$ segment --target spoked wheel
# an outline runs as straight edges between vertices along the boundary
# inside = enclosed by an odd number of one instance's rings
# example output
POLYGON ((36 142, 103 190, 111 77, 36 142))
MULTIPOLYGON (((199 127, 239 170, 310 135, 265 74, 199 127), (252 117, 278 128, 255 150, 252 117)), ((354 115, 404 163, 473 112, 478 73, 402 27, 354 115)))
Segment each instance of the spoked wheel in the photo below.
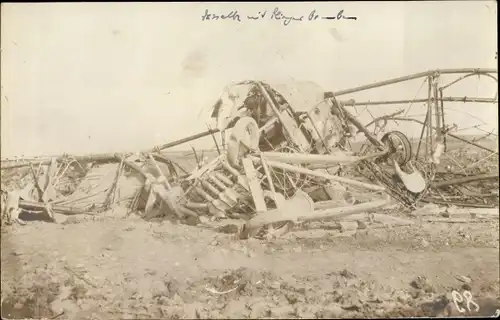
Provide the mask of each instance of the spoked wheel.
POLYGON ((402 132, 396 131, 392 131, 387 133, 382 137, 381 141, 388 147, 390 152, 388 157, 394 161, 401 167, 405 166, 411 159, 412 155, 412 151, 411 144, 408 138, 402 132))

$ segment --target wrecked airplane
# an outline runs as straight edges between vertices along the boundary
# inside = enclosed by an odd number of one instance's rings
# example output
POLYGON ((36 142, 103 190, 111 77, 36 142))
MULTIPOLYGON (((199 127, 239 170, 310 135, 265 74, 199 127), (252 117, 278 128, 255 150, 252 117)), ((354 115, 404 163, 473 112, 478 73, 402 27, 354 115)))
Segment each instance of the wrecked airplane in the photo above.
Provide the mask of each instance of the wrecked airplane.
POLYGON ((2 192, 10 197, 1 204, 8 222, 18 219, 22 210, 44 215, 55 222, 55 214, 97 214, 116 206, 127 206, 130 211, 140 212, 143 218, 167 217, 189 223, 198 221, 203 217, 214 220, 230 218, 246 221, 240 232, 241 239, 256 236, 263 227, 272 226, 266 232, 280 235, 296 223, 328 219, 341 220, 353 214, 370 212, 395 203, 415 211, 422 202, 467 207, 496 207, 498 202, 498 186, 498 165, 492 165, 478 174, 474 166, 455 171, 441 161, 443 154, 456 151, 448 149, 448 137, 482 150, 477 155, 484 161, 499 157, 497 151, 454 134, 455 127, 446 124, 444 102, 496 103, 498 98, 444 97, 442 91, 455 83, 472 75, 485 75, 495 80, 496 70, 468 69, 430 71, 336 92, 329 92, 311 82, 276 84, 258 81, 244 81, 228 86, 212 108, 210 116, 217 128, 138 153, 79 156, 64 156, 33 161, 2 161, 2 192), (426 79, 429 89, 427 99, 359 102, 339 99, 343 95, 420 78, 426 79), (404 117, 398 112, 375 119, 364 126, 349 108, 355 105, 403 104, 412 103, 427 103, 427 112, 425 121, 404 117), (168 148, 211 135, 218 155, 203 164, 195 153, 198 164, 189 171, 163 151, 168 148), (385 130, 389 121, 410 121, 420 123, 423 129, 417 146, 403 132, 385 130), (442 74, 460 74, 460 78, 440 88, 437 81, 442 74), (7 172, 17 172, 17 181, 25 181, 16 187, 8 186, 4 180, 14 179, 7 172), (364 138, 361 148, 353 148, 354 141, 361 134, 364 138))

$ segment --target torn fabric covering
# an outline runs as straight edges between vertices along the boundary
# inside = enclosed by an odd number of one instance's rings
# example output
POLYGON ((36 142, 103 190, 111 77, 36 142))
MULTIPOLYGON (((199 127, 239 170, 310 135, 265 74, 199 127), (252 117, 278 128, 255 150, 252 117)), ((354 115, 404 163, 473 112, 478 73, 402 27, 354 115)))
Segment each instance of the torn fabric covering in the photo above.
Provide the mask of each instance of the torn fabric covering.
MULTIPOLYGON (((264 85, 270 87, 281 95, 292 108, 295 112, 310 111, 310 109, 324 101, 324 91, 322 87, 313 82, 307 81, 301 81, 289 80, 283 83, 265 82, 264 85)), ((244 104, 246 98, 248 97, 255 85, 255 81, 246 81, 227 86, 222 94, 213 107, 211 117, 216 119, 218 129, 223 131, 232 120, 237 117, 245 114, 245 110, 238 109, 244 104)))
MULTIPOLYGON (((82 209, 86 209, 92 205, 98 208, 103 206, 109 191, 115 182, 116 174, 119 164, 114 163, 97 166, 91 169, 84 180, 71 195, 58 201, 57 204, 70 206, 74 208, 82 209)), ((131 200, 138 190, 142 187, 143 183, 142 179, 135 174, 130 174, 126 175, 120 175, 116 188, 116 202, 119 203, 127 200, 131 200)))
POLYGON ((324 100, 324 89, 316 83, 309 81, 303 81, 289 80, 281 83, 267 82, 267 84, 282 95, 295 112, 307 112, 324 100))
POLYGON ((222 132, 232 120, 238 116, 241 116, 241 113, 244 113, 244 110, 238 110, 243 104, 253 86, 251 83, 239 83, 230 85, 225 88, 223 93, 214 106, 213 111, 211 117, 216 119, 216 127, 222 132))

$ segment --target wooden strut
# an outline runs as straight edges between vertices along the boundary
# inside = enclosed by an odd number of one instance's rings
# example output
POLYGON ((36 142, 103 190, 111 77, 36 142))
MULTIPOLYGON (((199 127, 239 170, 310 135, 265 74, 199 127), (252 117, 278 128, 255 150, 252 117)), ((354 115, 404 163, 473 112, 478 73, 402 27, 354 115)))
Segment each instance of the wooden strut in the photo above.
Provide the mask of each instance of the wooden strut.
POLYGON ((245 239, 255 234, 258 229, 268 224, 284 221, 291 221, 297 223, 314 221, 327 219, 332 220, 342 219, 348 216, 359 213, 364 213, 387 205, 391 201, 385 200, 378 200, 365 203, 349 206, 340 207, 321 210, 314 210, 310 212, 305 212, 294 210, 275 209, 255 215, 252 219, 248 220, 240 234, 240 239, 245 239))
MULTIPOLYGON (((153 185, 151 186, 152 190, 163 202, 172 212, 176 214, 178 218, 183 218, 184 213, 179 210, 176 204, 171 201, 168 197, 169 186, 168 182, 165 177, 163 183, 164 189, 162 190, 153 185)), ((116 152, 115 157, 118 159, 125 165, 133 169, 138 173, 147 181, 150 177, 143 169, 136 164, 130 161, 125 159, 126 158, 116 152)), ((160 175, 163 175, 159 167, 156 168, 159 170, 160 175)), ((164 179, 159 179, 162 180, 164 179)))
MULTIPOLYGON (((314 176, 328 180, 331 180, 339 182, 365 188, 370 190, 379 191, 383 191, 387 189, 382 186, 366 183, 356 180, 337 176, 318 171, 308 169, 274 161, 267 161, 267 164, 272 167, 278 168, 308 175, 314 176)), ((250 159, 255 162, 260 162, 260 158, 253 156, 249 156, 250 159)))
POLYGON ((380 149, 385 151, 385 147, 383 143, 381 142, 367 130, 367 128, 357 120, 357 118, 344 108, 342 104, 337 102, 336 98, 331 98, 331 100, 335 108, 331 109, 335 112, 337 112, 337 108, 360 132, 364 133, 364 134, 368 141, 369 141, 380 149))
MULTIPOLYGON (((80 156, 71 156, 71 159, 81 162, 92 161, 111 161, 116 159, 115 154, 113 153, 107 153, 105 154, 95 154, 80 156)), ((51 163, 51 159, 41 159, 36 161, 29 161, 2 166, 1 169, 10 169, 30 166, 30 164, 37 165, 48 165, 51 163)), ((55 158, 58 163, 67 159, 67 156, 62 156, 55 158)))
POLYGON ((274 161, 292 164, 313 164, 317 165, 322 164, 332 164, 330 165, 353 163, 378 157, 386 155, 389 151, 383 151, 360 157, 358 156, 341 155, 319 154, 310 154, 292 153, 270 152, 262 152, 262 156, 269 160, 274 161))
POLYGON ((260 156, 261 163, 265 173, 266 177, 266 178, 268 181, 272 196, 275 203, 276 207, 279 207, 279 202, 276 195, 276 192, 272 178, 269 168, 269 167, 263 153, 261 153, 260 156))
MULTIPOLYGON (((254 203, 256 208, 256 212, 263 212, 267 211, 267 207, 265 201, 263 190, 261 189, 260 182, 257 176, 257 173, 251 159, 247 158, 243 158, 242 162, 246 175, 248 179, 249 186, 254 203)), ((260 158, 259 161, 260 163, 260 158)))
POLYGON ((275 115, 280 122, 283 126, 284 131, 287 133, 289 138, 294 140, 294 144, 295 142, 299 148, 300 149, 302 149, 300 143, 296 143, 295 138, 291 129, 289 126, 285 125, 287 122, 283 117, 279 110, 274 103, 271 97, 262 84, 263 83, 257 82, 257 85, 262 94, 266 100, 268 104, 275 114, 275 115))
POLYGON ((115 197, 118 184, 121 175, 122 175, 123 168, 123 164, 121 161, 120 163, 117 167, 115 178, 112 185, 109 189, 106 196, 103 206, 103 207, 109 209, 114 203, 115 205, 115 197))
POLYGON ((476 181, 494 179, 498 179, 500 174, 496 173, 489 173, 491 174, 486 174, 471 176, 449 180, 438 182, 431 184, 431 187, 436 188, 441 188, 452 185, 457 185, 476 181))
POLYGON ((452 201, 445 201, 443 200, 422 198, 420 201, 424 203, 429 203, 448 206, 452 205, 464 207, 483 208, 495 208, 495 204, 491 204, 471 203, 452 201))
MULTIPOLYGON (((85 210, 72 208, 72 207, 60 205, 51 205, 51 209, 56 212, 61 213, 66 215, 87 214, 96 214, 85 210)), ((43 203, 34 201, 23 200, 19 200, 19 208, 28 210, 45 211, 47 206, 43 203)))
POLYGON ((216 148, 219 155, 221 155, 222 154, 216 139, 215 134, 212 130, 208 124, 207 123, 208 130, 210 133, 214 142, 216 148))
POLYGON ((314 221, 327 219, 331 219, 335 220, 344 218, 353 214, 360 213, 364 213, 370 210, 374 210, 388 205, 391 202, 387 200, 377 200, 373 201, 349 206, 333 208, 315 211, 310 215, 301 217, 298 221, 303 221, 305 222, 310 221, 314 221))
MULTIPOLYGON (((34 185, 38 193, 38 198, 43 204, 42 210, 46 213, 50 220, 54 222, 55 220, 52 203, 50 203, 48 197, 47 192, 49 187, 51 187, 50 182, 50 175, 52 170, 49 169, 47 172, 47 177, 46 186, 42 188, 40 185, 37 175, 34 171, 33 166, 30 164, 30 168, 34 183, 34 185)), ((55 161, 53 158, 51 162, 51 167, 55 165, 55 161)), ((21 207, 21 205, 18 206, 21 207)))
POLYGON ((158 164, 155 160, 152 154, 149 154, 148 156, 150 160, 154 165, 161 179, 165 185, 165 186, 169 191, 171 188, 171 186, 158 164))

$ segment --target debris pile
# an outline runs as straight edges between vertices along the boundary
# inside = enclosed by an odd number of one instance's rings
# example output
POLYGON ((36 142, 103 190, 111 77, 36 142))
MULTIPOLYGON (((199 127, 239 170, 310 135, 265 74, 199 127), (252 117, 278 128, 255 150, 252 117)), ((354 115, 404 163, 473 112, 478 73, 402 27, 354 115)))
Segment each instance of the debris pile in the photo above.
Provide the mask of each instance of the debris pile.
POLYGON ((264 231, 267 235, 279 236, 302 222, 331 220, 338 221, 357 215, 367 216, 371 211, 396 204, 415 212, 423 202, 455 207, 498 207, 498 152, 480 143, 488 140, 491 134, 471 141, 452 133, 458 128, 446 124, 444 102, 497 103, 497 98, 443 97, 443 91, 451 85, 473 75, 483 75, 495 79, 496 70, 470 69, 430 71, 337 92, 327 92, 313 83, 304 82, 287 85, 248 81, 229 85, 212 109, 211 117, 217 128, 142 152, 127 154, 104 154, 73 157, 68 155, 47 159, 2 161, 2 223, 22 222, 21 214, 38 215, 56 223, 59 215, 96 214, 121 206, 148 219, 163 217, 189 224, 195 224, 224 219, 238 219, 245 222, 239 233, 240 238, 256 237, 264 231), (428 99, 358 102, 352 100, 340 101, 338 96, 419 78, 428 83, 428 99), (349 108, 358 105, 384 105, 426 102, 427 112, 425 122, 403 116, 401 111, 378 118, 364 126, 349 108), (169 156, 165 149, 211 135, 218 153, 210 161, 194 152, 197 167, 187 169, 169 156), (421 137, 416 143, 401 132, 384 130, 389 121, 410 121, 422 124, 421 137), (463 74, 460 78, 447 85, 439 87, 440 76, 445 74, 463 74), (366 137, 358 151, 353 148, 356 138, 360 134, 366 137), (450 137, 468 148, 457 147, 450 142, 450 137))

